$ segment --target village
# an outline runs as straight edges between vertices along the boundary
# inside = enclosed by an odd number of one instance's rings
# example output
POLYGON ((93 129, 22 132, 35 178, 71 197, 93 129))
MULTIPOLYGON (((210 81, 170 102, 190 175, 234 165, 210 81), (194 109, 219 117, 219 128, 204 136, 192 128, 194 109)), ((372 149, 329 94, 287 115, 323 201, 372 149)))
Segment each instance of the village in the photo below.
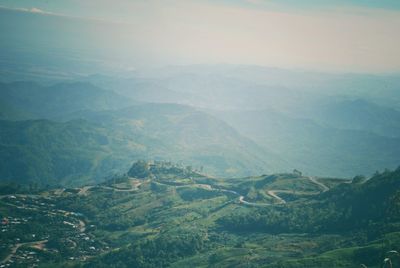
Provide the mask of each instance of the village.
POLYGON ((54 202, 54 196, 49 195, 47 196, 15 194, 0 196, 0 268, 9 267, 38 267, 40 263, 62 258, 71 261, 82 261, 100 253, 110 249, 104 242, 99 243, 91 232, 96 229, 95 225, 86 225, 84 217, 81 213, 77 213, 68 211, 58 208, 54 202))

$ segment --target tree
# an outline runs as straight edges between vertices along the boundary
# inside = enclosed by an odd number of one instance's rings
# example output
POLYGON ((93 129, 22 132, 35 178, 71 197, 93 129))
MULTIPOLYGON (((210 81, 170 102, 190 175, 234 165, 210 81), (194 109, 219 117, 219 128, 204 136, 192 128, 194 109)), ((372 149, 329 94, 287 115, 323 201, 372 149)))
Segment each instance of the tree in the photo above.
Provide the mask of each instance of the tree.
POLYGON ((293 171, 293 175, 294 174, 298 176, 302 176, 302 172, 296 169, 294 169, 293 171))
POLYGON ((146 178, 150 176, 151 174, 150 170, 149 165, 146 161, 140 160, 134 163, 133 164, 128 172, 128 175, 132 177, 141 178, 146 178))
POLYGON ((355 176, 352 180, 352 184, 358 184, 362 183, 366 180, 365 176, 362 175, 359 175, 355 176))

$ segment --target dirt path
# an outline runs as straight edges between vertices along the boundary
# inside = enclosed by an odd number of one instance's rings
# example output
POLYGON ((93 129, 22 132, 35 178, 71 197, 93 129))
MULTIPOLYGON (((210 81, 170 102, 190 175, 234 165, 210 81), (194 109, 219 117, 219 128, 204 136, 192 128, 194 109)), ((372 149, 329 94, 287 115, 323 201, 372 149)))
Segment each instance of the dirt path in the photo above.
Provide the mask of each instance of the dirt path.
POLYGON ((251 202, 244 200, 244 196, 240 196, 239 199, 239 203, 246 205, 258 207, 271 206, 275 204, 265 203, 257 203, 251 202))
POLYGON ((328 187, 324 184, 318 181, 317 180, 315 177, 307 177, 310 181, 319 186, 322 190, 322 192, 325 192, 329 190, 329 187, 328 187))
POLYGON ((87 195, 87 192, 94 187, 99 188, 116 191, 117 192, 130 192, 137 191, 141 185, 143 183, 141 182, 137 183, 131 182, 133 183, 130 183, 132 188, 128 189, 120 189, 108 186, 85 186, 79 189, 78 195, 87 195))
POLYGON ((286 201, 277 195, 275 194, 278 192, 282 192, 286 193, 288 191, 280 190, 271 190, 267 191, 267 194, 273 197, 277 200, 279 201, 275 204, 286 204, 286 201))
MULTIPOLYGON (((284 199, 277 195, 277 193, 287 193, 294 194, 294 191, 286 190, 270 190, 266 192, 268 193, 267 194, 273 197, 279 201, 275 204, 285 204, 286 202, 284 199)), ((313 177, 307 177, 311 182, 317 185, 321 188, 322 192, 325 192, 329 190, 329 187, 319 181, 317 181, 317 179, 313 177)), ((314 195, 320 193, 318 192, 303 192, 299 191, 301 192, 297 192, 297 194, 306 195, 314 195)))
POLYGON ((158 181, 155 181, 158 183, 163 185, 170 186, 178 188, 187 187, 197 187, 208 190, 213 191, 218 191, 233 194, 239 196, 239 203, 251 206, 269 206, 281 204, 285 204, 287 202, 277 195, 275 194, 278 192, 287 192, 284 190, 272 190, 268 191, 268 194, 278 200, 278 202, 274 204, 268 203, 258 203, 247 201, 244 199, 245 197, 237 192, 233 190, 217 188, 215 188, 208 184, 200 184, 180 185, 175 185, 158 181))
MULTIPOLYGON (((179 185, 175 185, 171 183, 167 183, 163 182, 157 180, 156 183, 174 187, 178 188, 187 187, 196 187, 212 191, 219 191, 233 194, 239 196, 239 203, 240 203, 252 206, 266 206, 275 205, 286 204, 286 202, 283 198, 278 195, 278 193, 289 193, 293 194, 294 191, 275 189, 277 190, 268 190, 267 194, 277 200, 276 204, 264 203, 257 203, 246 201, 244 196, 241 195, 237 192, 233 190, 214 188, 208 184, 201 184, 179 185)), ((132 182, 132 189, 120 189, 107 186, 97 186, 105 189, 112 190, 120 192, 127 192, 136 191, 142 183, 135 183, 134 186, 132 182)), ((307 177, 311 182, 317 185, 321 188, 321 192, 325 192, 329 190, 329 187, 319 181, 313 177, 307 177)), ((82 195, 86 195, 88 190, 96 186, 85 186, 85 187, 81 188, 78 194, 82 195)), ((319 192, 297 192, 297 194, 311 195, 321 193, 319 192)))

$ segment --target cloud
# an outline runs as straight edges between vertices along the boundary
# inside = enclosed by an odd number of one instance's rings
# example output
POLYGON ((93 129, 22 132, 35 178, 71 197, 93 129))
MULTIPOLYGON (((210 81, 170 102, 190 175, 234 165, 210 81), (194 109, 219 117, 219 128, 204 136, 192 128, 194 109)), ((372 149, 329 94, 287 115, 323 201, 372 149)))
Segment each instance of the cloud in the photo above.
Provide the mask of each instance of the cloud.
MULTIPOLYGON (((95 0, 87 0, 84 7, 80 6, 81 13, 63 12, 52 7, 54 19, 66 15, 71 23, 76 17, 82 25, 82 32, 74 26, 63 35, 63 44, 85 50, 100 51, 98 57, 117 58, 126 65, 136 67, 141 64, 146 65, 206 64, 221 63, 250 64, 294 68, 366 72, 391 72, 400 70, 400 37, 397 33, 400 26, 400 12, 396 10, 373 9, 360 7, 356 9, 345 7, 321 11, 298 12, 280 11, 261 8, 250 8, 237 5, 216 4, 197 0, 169 0, 167 4, 156 0, 140 1, 127 1, 123 9, 117 8, 105 0, 96 0, 97 7, 93 9, 95 0), (76 36, 84 37, 77 42, 76 36), (115 23, 120 18, 122 22, 115 23)), ((33 20, 41 14, 38 10, 24 8, 26 12, 39 14, 28 18, 33 20)), ((41 10, 42 6, 34 5, 46 15, 50 12, 41 10)), ((44 40, 49 35, 43 35, 44 40)))
POLYGON ((59 15, 52 12, 46 11, 42 9, 35 7, 33 7, 29 9, 24 9, 26 12, 38 14, 49 15, 59 15))
POLYGON ((0 9, 11 10, 23 12, 33 13, 40 14, 44 14, 55 15, 57 14, 47 11, 45 11, 41 9, 36 7, 28 8, 23 8, 25 7, 19 8, 13 8, 2 6, 0 6, 0 9))
POLYGON ((46 12, 38 8, 34 7, 30 9, 29 8, 29 12, 34 13, 48 13, 50 12, 46 12))

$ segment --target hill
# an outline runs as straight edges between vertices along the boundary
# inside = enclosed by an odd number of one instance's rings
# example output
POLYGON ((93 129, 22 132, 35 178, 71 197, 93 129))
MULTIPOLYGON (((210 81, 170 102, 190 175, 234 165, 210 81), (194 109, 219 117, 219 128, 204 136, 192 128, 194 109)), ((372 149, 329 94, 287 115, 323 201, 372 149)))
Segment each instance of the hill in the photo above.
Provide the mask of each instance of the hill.
POLYGON ((104 90, 89 83, 81 82, 66 82, 55 84, 50 86, 46 86, 33 82, 13 82, 11 83, 0 83, 0 99, 3 105, 0 114, 1 119, 57 119, 58 117, 82 110, 95 110, 93 111, 115 109, 125 107, 136 103, 111 91, 104 90))
MULTIPOLYGON (((308 174, 324 176, 352 177, 362 173, 372 174, 377 170, 396 167, 400 160, 399 149, 399 112, 393 108, 382 106, 362 97, 358 91, 343 95, 342 90, 335 91, 329 86, 326 92, 300 88, 291 83, 274 85, 255 77, 253 83, 245 74, 242 80, 232 78, 223 68, 217 73, 197 73, 189 68, 187 73, 141 75, 135 72, 132 78, 119 78, 101 75, 89 76, 81 82, 64 82, 46 86, 32 82, 0 83, 0 118, 8 120, 49 119, 61 122, 78 119, 84 119, 109 130, 117 128, 123 143, 129 143, 129 139, 149 148, 155 147, 157 141, 160 149, 143 150, 147 153, 138 156, 148 159, 179 159, 191 164, 210 166, 209 173, 237 177, 262 173, 289 170, 296 168, 308 174), (175 103, 195 105, 189 107, 175 103), (243 161, 238 161, 240 153, 243 161)), ((363 80, 376 79, 362 76, 353 78, 366 86, 363 80)), ((250 70, 245 68, 248 76, 252 77, 250 70)), ((309 83, 315 82, 311 75, 309 83)), ((352 79, 343 84, 348 86, 352 79)), ((274 70, 263 70, 267 73, 274 70)))
POLYGON ((345 177, 350 178, 359 174, 372 174, 377 170, 396 167, 400 161, 399 149, 400 115, 398 107, 398 91, 399 79, 397 75, 340 74, 308 72, 251 66, 221 65, 197 65, 193 66, 171 66, 161 69, 133 72, 125 78, 114 78, 110 76, 89 76, 87 81, 116 92, 122 95, 143 101, 187 104, 196 107, 226 122, 242 135, 252 140, 262 148, 277 155, 287 163, 286 170, 297 168, 308 174, 345 177))
MULTIPOLYGON (((215 112, 215 116, 221 118, 245 136, 250 138, 262 146, 278 154, 293 166, 309 174, 324 176, 351 177, 360 174, 372 174, 377 170, 382 170, 386 167, 396 168, 400 160, 400 153, 398 149, 400 145, 400 139, 392 135, 395 131, 390 131, 386 124, 396 117, 389 116, 387 120, 384 115, 373 117, 367 115, 359 116, 364 113, 354 106, 353 111, 347 116, 341 115, 342 124, 330 118, 319 122, 317 118, 327 116, 323 109, 315 109, 313 113, 315 120, 308 118, 287 115, 272 109, 239 111, 215 112), (385 135, 380 134, 379 128, 385 129, 385 135), (372 122, 376 122, 375 127, 368 127, 372 122), (359 123, 350 117, 360 118, 359 123), (377 123, 381 119, 381 124, 377 123)), ((329 116, 339 115, 338 113, 342 106, 336 106, 336 113, 329 113, 329 116)), ((350 109, 351 104, 345 103, 344 104, 350 109)), ((390 124, 393 128, 396 124, 390 124)), ((371 111, 372 115, 376 113, 371 111)))
POLYGON ((323 102, 312 109, 308 115, 310 117, 320 124, 340 129, 360 130, 373 133, 380 136, 389 137, 399 137, 400 129, 400 112, 394 109, 380 106, 362 99, 348 100, 332 100, 323 102))
POLYGON ((45 266, 98 267, 185 267, 192 265, 203 267, 357 267, 363 264, 369 267, 379 267, 385 257, 390 257, 394 265, 399 265, 395 255, 389 252, 400 248, 399 182, 400 169, 377 174, 368 180, 353 179, 353 182, 330 178, 303 177, 299 172, 234 179, 211 178, 172 163, 156 161, 148 163, 142 161, 134 164, 128 176, 117 176, 104 183, 77 188, 56 189, 32 192, 17 192, 0 196, 0 214, 6 221, 2 226, 3 232, 0 253, 5 264, 10 260, 22 266, 36 261, 45 266), (269 200, 253 199, 245 192, 251 192, 253 187, 269 196, 269 200), (144 165, 151 174, 137 176, 144 165), (289 191, 298 198, 288 198, 284 190, 289 191), (279 198, 286 202, 278 202, 279 198))
POLYGON ((2 181, 35 182, 42 184, 76 185, 101 180, 110 175, 123 172, 130 164, 131 159, 173 159, 182 160, 186 164, 199 168, 203 166, 205 172, 215 175, 226 176, 234 174, 245 175, 276 170, 277 165, 283 167, 285 162, 266 150, 259 149, 256 144, 240 135, 228 125, 213 117, 189 107, 170 104, 146 104, 134 106, 124 109, 99 112, 88 111, 76 113, 71 117, 83 119, 64 122, 56 122, 44 120, 22 121, 1 121, 0 141, 1 151, 1 165, 0 172, 2 181))

